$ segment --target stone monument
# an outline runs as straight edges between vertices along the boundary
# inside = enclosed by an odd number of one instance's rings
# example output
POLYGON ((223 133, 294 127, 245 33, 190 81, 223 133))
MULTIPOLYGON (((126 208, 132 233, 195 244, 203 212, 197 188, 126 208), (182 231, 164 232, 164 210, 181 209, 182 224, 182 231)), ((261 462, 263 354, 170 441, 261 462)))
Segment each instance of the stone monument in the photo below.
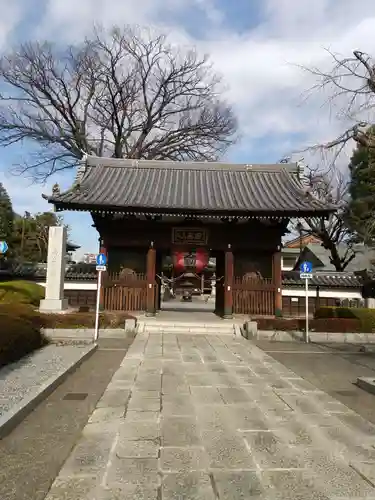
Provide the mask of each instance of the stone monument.
POLYGON ((64 298, 65 259, 67 235, 66 228, 61 226, 51 226, 49 229, 48 256, 47 257, 47 277, 46 284, 45 299, 40 301, 40 311, 53 313, 66 311, 68 308, 68 300, 64 298))

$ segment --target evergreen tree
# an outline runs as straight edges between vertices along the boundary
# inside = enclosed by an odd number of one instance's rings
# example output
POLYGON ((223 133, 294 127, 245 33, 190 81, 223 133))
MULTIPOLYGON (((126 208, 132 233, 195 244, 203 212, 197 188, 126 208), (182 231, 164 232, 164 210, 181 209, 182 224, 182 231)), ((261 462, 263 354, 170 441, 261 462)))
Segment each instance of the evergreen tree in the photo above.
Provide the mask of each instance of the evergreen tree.
POLYGON ((5 188, 1 182, 0 184, 0 240, 10 241, 13 233, 13 212, 11 200, 5 188))
POLYGON ((4 255, 0 255, 0 259, 4 261, 7 256, 8 257, 11 252, 11 244, 13 233, 13 212, 11 200, 5 188, 1 182, 0 185, 0 241, 6 241, 10 249, 8 254, 4 255))
POLYGON ((351 226, 358 235, 359 239, 369 243, 373 241, 375 237, 375 223, 374 219, 375 215, 375 150, 359 144, 353 152, 349 165, 350 177, 350 182, 349 191, 351 199, 349 204, 348 219, 351 226))

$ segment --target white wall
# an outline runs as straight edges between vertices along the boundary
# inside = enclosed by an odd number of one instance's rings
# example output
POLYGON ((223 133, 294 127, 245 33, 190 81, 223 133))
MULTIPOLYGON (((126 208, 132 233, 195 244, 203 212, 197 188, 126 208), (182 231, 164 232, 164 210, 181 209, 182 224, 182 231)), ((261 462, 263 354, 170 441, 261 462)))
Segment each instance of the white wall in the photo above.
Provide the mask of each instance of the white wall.
POLYGON ((282 256, 282 271, 289 271, 293 270, 296 263, 298 257, 293 255, 294 256, 282 256))
MULTIPOLYGON (((353 299, 363 299, 360 291, 344 289, 333 289, 331 290, 320 290, 318 295, 322 298, 353 299)), ((305 296, 307 294, 303 288, 289 288, 282 290, 282 296, 297 297, 305 296)), ((309 289, 308 294, 309 297, 315 297, 317 296, 315 288, 313 289, 309 289)))
MULTIPOLYGON (((323 298, 351 299, 362 299, 362 296, 360 290, 340 289, 333 289, 331 290, 320 290, 319 296, 323 298)), ((65 282, 64 287, 65 290, 97 290, 97 283, 93 282, 85 283, 79 283, 65 282)), ((294 288, 288 288, 282 290, 282 296, 297 297, 305 296, 305 290, 299 286, 294 288)), ((316 292, 315 288, 311 288, 308 293, 309 297, 316 297, 316 292)), ((40 285, 45 287, 46 283, 39 283, 40 285)))

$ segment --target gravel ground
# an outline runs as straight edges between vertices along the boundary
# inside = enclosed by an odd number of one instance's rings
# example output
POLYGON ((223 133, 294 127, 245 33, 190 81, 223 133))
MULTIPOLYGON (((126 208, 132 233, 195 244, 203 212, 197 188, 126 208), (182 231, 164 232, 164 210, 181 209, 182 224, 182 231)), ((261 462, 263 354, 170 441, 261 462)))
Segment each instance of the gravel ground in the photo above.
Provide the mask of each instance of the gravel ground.
POLYGON ((88 351, 91 347, 85 345, 76 346, 49 345, 23 358, 19 361, 6 366, 0 369, 0 417, 7 412, 14 406, 20 403, 22 399, 26 397, 48 381, 52 377, 54 377, 62 371, 68 368, 74 362, 81 358, 84 353, 88 351))

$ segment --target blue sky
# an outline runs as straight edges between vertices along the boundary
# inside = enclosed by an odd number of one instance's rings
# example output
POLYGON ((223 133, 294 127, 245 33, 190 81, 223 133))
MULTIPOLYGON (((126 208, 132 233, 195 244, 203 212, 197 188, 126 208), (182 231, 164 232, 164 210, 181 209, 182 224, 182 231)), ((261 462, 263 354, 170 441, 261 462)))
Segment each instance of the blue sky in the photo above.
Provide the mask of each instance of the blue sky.
MULTIPOLYGON (((328 69, 332 63, 324 48, 349 56, 355 48, 375 54, 375 0, 313 0, 165 0, 59 0, 14 0, 10 3, 0 0, 0 50, 4 53, 21 40, 40 40, 49 39, 62 44, 79 42, 96 22, 108 27, 126 23, 153 26, 164 31, 172 41, 181 45, 193 45, 203 53, 209 53, 216 70, 222 74, 227 87, 226 98, 232 102, 240 123, 241 141, 228 152, 227 159, 234 162, 259 163, 275 162, 288 153, 334 137, 347 125, 347 120, 337 116, 342 103, 330 108, 324 103, 328 95, 317 92, 306 101, 303 93, 316 82, 298 66, 316 66, 328 69)), ((53 178, 44 186, 33 184, 30 180, 10 175, 11 166, 21 158, 27 159, 31 148, 19 145, 10 149, 0 149, 0 181, 4 182, 12 198, 15 210, 20 213, 26 210, 33 212, 51 209, 41 196, 42 192, 49 193, 55 180, 67 188, 74 175, 74 171, 62 178, 53 178)), ((98 247, 97 237, 89 215, 82 213, 64 213, 64 220, 71 228, 71 239, 83 247, 79 254, 96 251, 98 247)))

